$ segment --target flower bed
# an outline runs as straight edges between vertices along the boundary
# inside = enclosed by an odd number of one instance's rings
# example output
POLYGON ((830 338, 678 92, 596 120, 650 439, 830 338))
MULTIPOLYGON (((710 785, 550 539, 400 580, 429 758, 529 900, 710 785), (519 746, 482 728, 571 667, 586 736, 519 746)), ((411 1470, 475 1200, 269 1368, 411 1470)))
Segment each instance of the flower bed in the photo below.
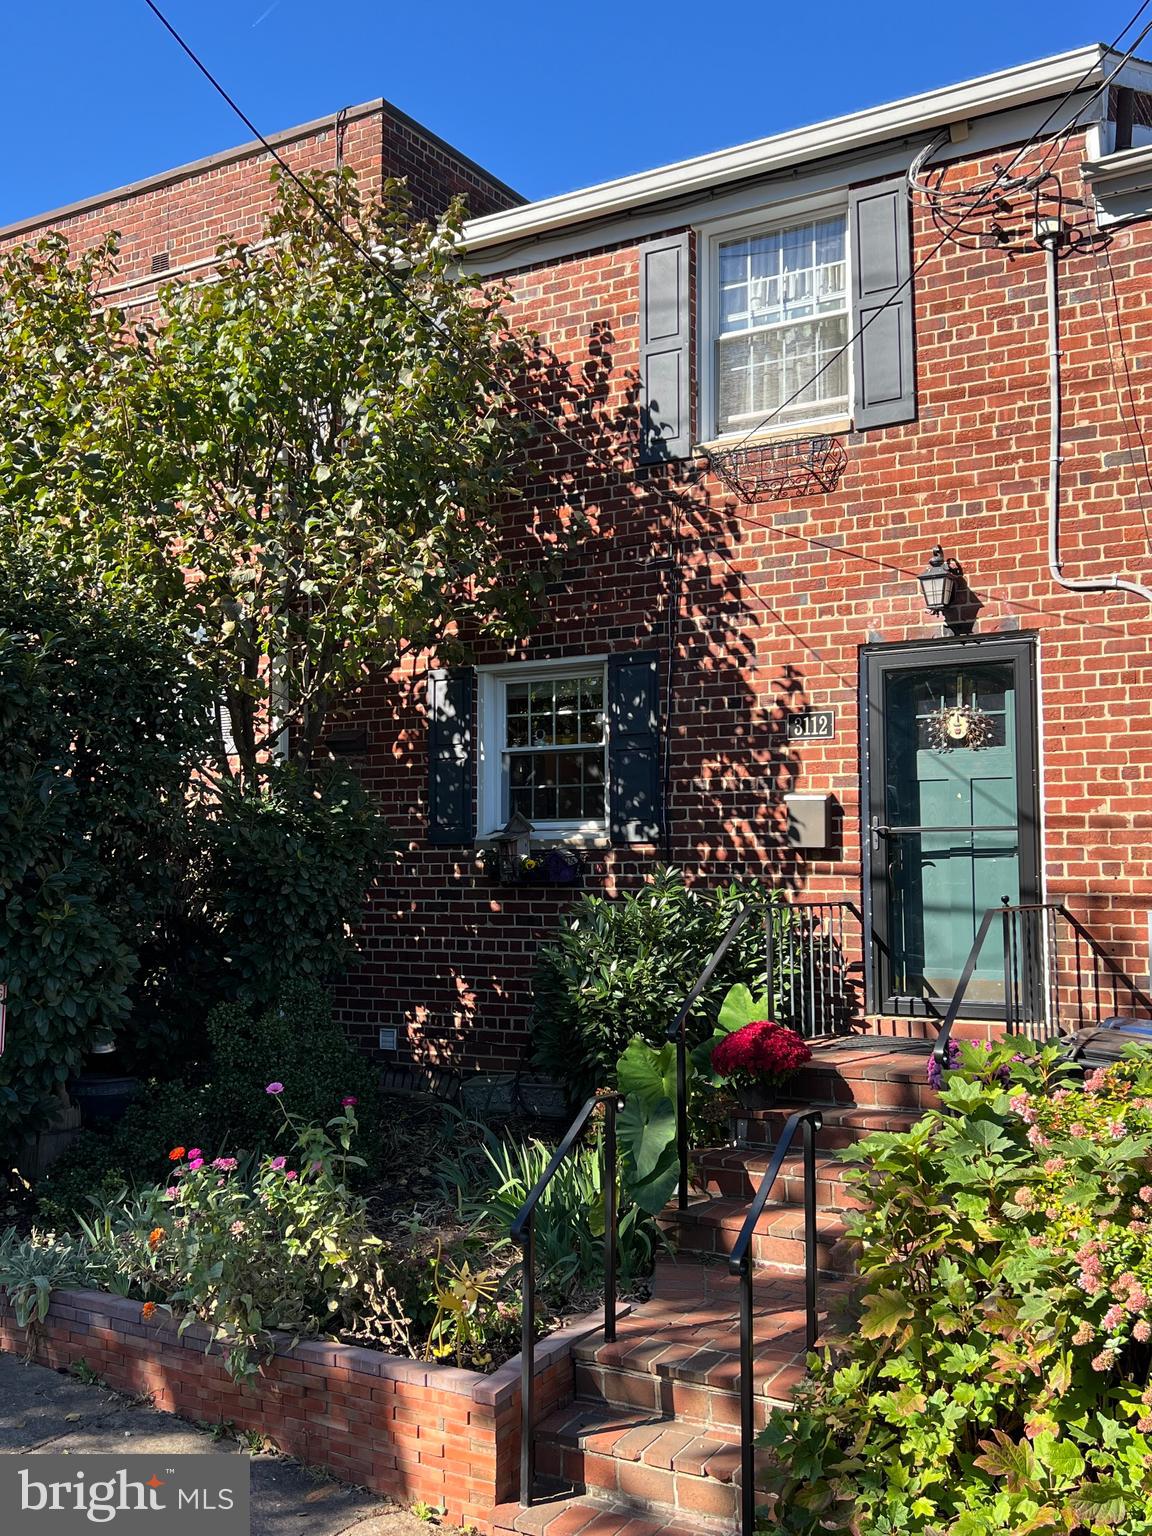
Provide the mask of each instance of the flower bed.
MULTIPOLYGON (((43 1321, 21 1328, 7 1299, 0 1292, 0 1348, 61 1369, 82 1360, 115 1389, 151 1394, 156 1407, 199 1421, 231 1420, 238 1429, 253 1429, 269 1436, 284 1451, 347 1480, 403 1501, 445 1506, 448 1520, 486 1530, 493 1505, 516 1496, 520 1422, 519 1355, 491 1374, 405 1359, 369 1349, 318 1341, 293 1344, 286 1335, 275 1334, 261 1373, 242 1383, 231 1375, 217 1346, 206 1351, 208 1329, 195 1324, 182 1331, 161 1311, 143 1323, 140 1302, 89 1290, 57 1290, 43 1321)), ((600 1325, 599 1315, 590 1314, 536 1345, 536 1401, 540 1419, 572 1397, 571 1345, 600 1325)))

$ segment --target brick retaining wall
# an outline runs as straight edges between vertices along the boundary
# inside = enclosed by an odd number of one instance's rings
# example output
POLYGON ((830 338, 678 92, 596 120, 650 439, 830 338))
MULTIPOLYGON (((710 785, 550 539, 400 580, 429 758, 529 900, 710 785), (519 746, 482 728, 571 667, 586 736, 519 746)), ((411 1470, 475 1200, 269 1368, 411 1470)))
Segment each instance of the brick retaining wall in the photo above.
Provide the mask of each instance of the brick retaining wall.
MULTIPOLYGON (((95 1291, 65 1289, 54 1293, 46 1322, 34 1329, 32 1359, 43 1365, 63 1369, 82 1359, 115 1390, 151 1394, 156 1407, 198 1421, 231 1420, 237 1428, 266 1433, 282 1450, 343 1479, 408 1503, 418 1500, 446 1507, 449 1520, 487 1532, 493 1506, 516 1496, 520 1424, 519 1355, 491 1375, 400 1358, 367 1349, 313 1340, 292 1346, 287 1335, 276 1335, 276 1352, 254 1383, 242 1388, 228 1376, 218 1352, 205 1353, 208 1331, 194 1325, 178 1336, 175 1323, 164 1314, 142 1323, 140 1303, 95 1291)), ((537 1350, 537 1404, 539 1418, 572 1397, 571 1345, 599 1326, 599 1315, 582 1318, 541 1342, 537 1350)), ((0 1350, 23 1354, 28 1343, 5 1298, 0 1295, 0 1350)))

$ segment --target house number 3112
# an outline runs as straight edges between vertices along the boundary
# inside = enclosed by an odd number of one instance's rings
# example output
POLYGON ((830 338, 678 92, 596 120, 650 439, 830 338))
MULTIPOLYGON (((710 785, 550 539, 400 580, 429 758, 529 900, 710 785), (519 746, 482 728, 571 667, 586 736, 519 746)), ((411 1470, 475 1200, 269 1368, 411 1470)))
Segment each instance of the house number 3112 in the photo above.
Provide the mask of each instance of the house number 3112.
POLYGON ((835 738, 835 710, 821 710, 792 715, 788 718, 788 739, 792 741, 829 740, 835 738))

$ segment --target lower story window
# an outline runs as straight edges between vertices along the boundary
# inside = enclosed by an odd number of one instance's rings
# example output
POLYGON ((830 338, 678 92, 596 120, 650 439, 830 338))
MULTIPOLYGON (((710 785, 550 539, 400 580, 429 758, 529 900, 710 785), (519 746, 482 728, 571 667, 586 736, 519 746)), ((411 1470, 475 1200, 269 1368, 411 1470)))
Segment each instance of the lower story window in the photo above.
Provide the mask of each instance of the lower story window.
POLYGON ((598 662, 556 664, 550 667, 493 669, 484 675, 482 699, 481 806, 485 833, 496 831, 517 812, 543 832, 600 831, 606 827, 607 735, 605 664, 598 662))

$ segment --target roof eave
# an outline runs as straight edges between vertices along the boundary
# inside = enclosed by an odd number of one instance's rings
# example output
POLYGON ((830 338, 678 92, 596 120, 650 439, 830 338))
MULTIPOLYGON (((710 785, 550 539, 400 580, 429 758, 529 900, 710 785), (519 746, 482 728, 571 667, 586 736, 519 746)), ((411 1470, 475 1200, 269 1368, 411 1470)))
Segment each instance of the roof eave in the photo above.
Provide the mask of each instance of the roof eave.
POLYGON ((1094 45, 746 144, 542 200, 467 222, 464 232, 464 248, 471 253, 635 210, 669 199, 767 174, 785 167, 863 148, 868 145, 1043 100, 1080 86, 1086 91, 1102 83, 1107 47, 1094 45))

